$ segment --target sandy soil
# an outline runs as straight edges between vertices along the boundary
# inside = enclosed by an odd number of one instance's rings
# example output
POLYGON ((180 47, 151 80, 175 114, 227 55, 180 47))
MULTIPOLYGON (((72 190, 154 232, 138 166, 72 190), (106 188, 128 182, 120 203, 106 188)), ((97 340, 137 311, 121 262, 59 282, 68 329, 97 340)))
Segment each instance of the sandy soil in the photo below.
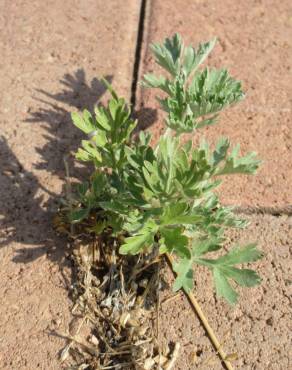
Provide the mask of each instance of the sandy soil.
POLYGON ((57 1, 22 0, 10 1, 0 1, 0 78, 2 91, 0 99, 1 112, 0 125, 0 186, 1 190, 0 205, 0 294, 1 298, 0 313, 0 368, 12 370, 25 369, 60 369, 58 354, 65 342, 52 334, 55 330, 66 331, 70 317, 69 310, 72 304, 68 296, 67 285, 71 283, 67 261, 64 257, 67 242, 57 238, 51 226, 51 219, 64 183, 64 173, 63 156, 76 147, 80 137, 70 122, 70 111, 85 108, 92 109, 93 105, 103 97, 104 90, 98 78, 105 76, 114 83, 120 93, 126 96, 130 96, 139 12, 139 2, 127 1, 115 1, 108 2, 92 0, 80 1, 71 0, 57 1))

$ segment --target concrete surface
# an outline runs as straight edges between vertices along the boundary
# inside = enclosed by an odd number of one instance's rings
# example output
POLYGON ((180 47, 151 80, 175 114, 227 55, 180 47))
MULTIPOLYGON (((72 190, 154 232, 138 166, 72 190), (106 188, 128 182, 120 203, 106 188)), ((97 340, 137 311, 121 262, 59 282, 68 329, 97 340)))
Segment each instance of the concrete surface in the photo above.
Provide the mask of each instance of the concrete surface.
POLYGON ((104 89, 98 79, 104 75, 114 84, 118 92, 129 98, 131 93, 131 84, 136 42, 140 3, 132 0, 107 2, 99 0, 91 0, 11 1, 5 0, 0 2, 0 47, 1 51, 0 68, 1 93, 0 100, 1 113, 0 122, 0 186, 1 190, 0 209, 0 293, 1 297, 0 314, 0 368, 12 370, 57 369, 61 367, 58 354, 65 342, 52 334, 54 330, 66 331, 70 317, 69 310, 71 306, 66 285, 70 284, 69 266, 64 257, 66 242, 57 238, 52 228, 51 218, 64 183, 64 170, 63 157, 68 151, 76 149, 81 137, 71 123, 70 111, 87 108, 92 109, 94 104, 104 96, 104 89))
MULTIPOLYGON (((56 237, 51 227, 51 218, 64 182, 63 156, 76 147, 81 137, 71 124, 69 112, 85 108, 92 109, 95 103, 106 98, 98 78, 105 76, 112 81, 118 92, 130 99, 139 15, 141 2, 132 0, 103 2, 99 0, 29 1, 13 1, 3 0, 0 5, 0 44, 1 48, 0 73, 2 92, 0 99, 1 118, 0 165, 0 292, 2 299, 0 310, 0 369, 60 369, 58 353, 65 343, 52 332, 66 330, 70 317, 70 300, 67 295, 67 287, 70 283, 70 266, 64 257, 67 242, 56 237)), ((150 41, 159 41, 175 32, 180 32, 186 41, 195 44, 216 35, 219 39, 216 49, 209 61, 211 65, 228 67, 235 76, 243 80, 247 96, 245 102, 223 114, 219 125, 200 133, 211 140, 222 134, 229 136, 233 142, 241 142, 243 151, 256 150, 265 162, 257 177, 231 177, 222 189, 222 200, 227 203, 249 206, 286 206, 291 204, 291 91, 291 31, 292 7, 288 0, 247 1, 243 2, 226 1, 148 0, 147 5, 140 75, 156 68, 146 46, 150 41)), ((267 256, 256 265, 263 278, 263 284, 257 288, 242 291, 240 304, 234 309, 216 300, 209 275, 199 268, 196 272, 198 299, 228 353, 237 352, 239 358, 234 364, 235 369, 258 370, 285 370, 289 368, 289 309, 291 290, 291 217, 249 216, 251 223, 249 230, 241 233, 230 233, 230 242, 257 240, 267 256)), ((217 369, 221 368, 201 327, 184 298, 178 298, 161 308, 161 338, 165 340, 181 341, 183 348, 175 370, 204 369, 217 369)), ((153 111, 154 93, 138 88, 136 109, 145 114, 141 127, 149 126, 157 139, 161 128, 162 116, 153 111)), ((71 173, 80 174, 81 169, 71 165, 71 173)), ((170 294, 170 289, 162 292, 162 300, 170 294)))
MULTIPOLYGON (((144 40, 144 48, 140 78, 145 73, 162 70, 155 63, 148 48, 149 42, 159 42, 177 32, 181 34, 186 44, 196 44, 218 36, 217 46, 207 61, 208 65, 228 68, 233 76, 243 81, 243 86, 247 96, 243 102, 222 114, 218 125, 199 131, 195 135, 194 140, 204 136, 212 143, 221 135, 229 137, 233 143, 241 142, 242 152, 255 151, 264 162, 257 176, 232 176, 227 179, 221 189, 222 199, 225 203, 248 206, 281 206, 292 203, 292 191, 291 187, 292 175, 292 124, 291 119, 292 97, 292 76, 291 71, 292 49, 291 39, 292 15, 292 6, 290 1, 286 0, 279 2, 275 0, 263 1, 235 1, 199 0, 195 1, 181 0, 172 1, 150 0, 148 4, 148 17, 144 40)), ((157 91, 151 90, 142 90, 138 96, 139 108, 158 107, 155 97, 157 91)), ((163 114, 158 113, 158 118, 150 128, 157 139, 163 124, 163 114)), ((152 122, 148 116, 148 122, 152 122)))
MULTIPOLYGON (((196 283, 195 294, 204 312, 224 349, 227 354, 236 354, 239 359, 232 361, 234 369, 251 370, 287 370, 291 368, 291 305, 292 287, 291 282, 292 264, 291 260, 292 218, 286 216, 278 217, 264 216, 251 216, 247 218, 251 223, 248 229, 238 232, 228 232, 229 245, 250 243, 257 240, 258 246, 264 253, 264 258, 253 265, 263 279, 260 286, 253 288, 245 288, 239 289, 240 295, 238 304, 234 307, 229 306, 226 302, 216 297, 210 274, 205 268, 199 267, 195 269, 195 274, 196 283)), ((223 369, 206 336, 203 329, 185 297, 181 296, 162 305, 160 321, 162 342, 180 342, 182 348, 175 370, 214 370, 223 369)), ((161 301, 171 296, 170 290, 165 290, 161 295, 161 301)), ((173 276, 166 267, 167 281, 172 284, 173 276)))

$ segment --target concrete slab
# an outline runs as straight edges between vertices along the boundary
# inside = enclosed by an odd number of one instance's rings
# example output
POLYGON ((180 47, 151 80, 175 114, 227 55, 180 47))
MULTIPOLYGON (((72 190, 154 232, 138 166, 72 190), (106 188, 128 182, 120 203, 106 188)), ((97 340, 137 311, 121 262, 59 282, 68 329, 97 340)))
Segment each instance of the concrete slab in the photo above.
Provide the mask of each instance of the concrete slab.
MULTIPOLYGON (((218 125, 198 132, 195 138, 204 136, 212 142, 220 135, 228 136, 233 143, 241 142, 243 153, 249 150, 257 151, 264 162, 257 176, 236 176, 227 178, 222 188, 222 199, 225 203, 243 205, 279 206, 292 203, 291 181, 292 177, 292 133, 291 110, 292 83, 291 66, 292 55, 291 32, 291 2, 287 0, 281 1, 256 2, 251 0, 240 2, 229 0, 222 2, 214 0, 200 1, 189 1, 185 0, 169 1, 151 0, 148 22, 148 27, 144 41, 144 53, 141 74, 157 70, 148 48, 149 42, 160 41, 176 32, 182 35, 186 43, 196 44, 216 36, 218 40, 217 46, 208 61, 210 65, 228 68, 235 77, 243 81, 243 85, 247 95, 245 101, 223 114, 218 125)), ((139 107, 158 107, 154 97, 155 91, 139 91, 139 107)), ((163 116, 159 114, 155 125, 151 128, 156 138, 161 130, 163 116)), ((151 117, 146 117, 146 121, 151 122, 151 117)))
MULTIPOLYGON (((264 253, 264 258, 253 264, 253 268, 259 273, 262 279, 261 285, 257 287, 240 289, 240 296, 238 304, 234 308, 215 296, 211 275, 205 268, 199 267, 195 269, 196 286, 194 292, 203 310, 225 351, 235 359, 231 362, 235 369, 254 370, 272 369, 277 370, 288 369, 291 362, 290 350, 291 334, 289 327, 291 312, 291 276, 292 270, 291 257, 292 217, 275 217, 266 215, 264 216, 247 216, 251 224, 248 229, 238 232, 233 231, 228 233, 230 245, 243 245, 250 242, 258 241, 258 246, 264 253)), ((217 370, 223 368, 209 341, 198 319, 194 314, 187 300, 183 295, 163 303, 163 300, 171 296, 168 289, 161 293, 160 335, 161 341, 166 344, 171 341, 181 343, 181 351, 174 370, 217 370)), ((166 273, 168 282, 172 284, 173 276, 167 267, 166 273)))
MULTIPOLYGON (((98 79, 106 75, 120 94, 130 97, 140 6, 140 2, 131 0, 119 1, 87 0, 83 1, 65 0, 39 1, 5 0, 0 3, 0 46, 1 50, 0 69, 1 90, 0 103, 1 108, 0 127, 0 186, 1 190, 0 205, 0 293, 1 297, 0 318, 1 335, 0 356, 1 369, 58 369, 62 367, 57 356, 65 341, 51 334, 55 331, 67 332, 71 302, 67 296, 66 282, 63 278, 64 273, 70 282, 64 248, 65 242, 57 238, 51 226, 52 211, 56 206, 55 202, 64 184, 64 171, 63 156, 71 149, 75 150, 81 137, 71 123, 70 111, 86 108, 92 109, 94 104, 104 97, 105 91, 98 79)), ((71 166, 72 176, 77 174, 71 166)))

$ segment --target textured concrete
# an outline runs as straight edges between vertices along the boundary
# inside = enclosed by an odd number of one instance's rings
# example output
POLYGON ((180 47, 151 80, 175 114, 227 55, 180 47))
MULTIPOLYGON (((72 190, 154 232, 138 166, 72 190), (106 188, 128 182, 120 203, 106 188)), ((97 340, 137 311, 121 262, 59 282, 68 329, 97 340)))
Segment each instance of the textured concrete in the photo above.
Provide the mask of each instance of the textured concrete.
MULTIPOLYGON (((224 300, 218 299, 215 295, 210 273, 204 268, 199 267, 195 269, 196 288, 194 292, 211 325, 223 346, 227 354, 237 354, 238 359, 232 362, 235 369, 250 370, 286 370, 291 368, 291 298, 292 294, 291 283, 292 264, 291 262, 292 218, 283 217, 266 216, 249 216, 248 219, 251 223, 248 229, 240 232, 229 232, 228 236, 231 245, 238 243, 242 245, 249 242, 258 241, 258 246, 264 253, 264 258, 253 265, 263 279, 260 286, 253 288, 245 288, 239 289, 240 294, 239 303, 234 307, 229 306, 224 300)), ((161 338, 163 342, 180 342, 182 348, 175 370, 217 370, 222 368, 216 355, 198 320, 185 297, 181 295, 180 297, 162 304, 160 320, 161 326, 161 338)), ((169 289, 162 292, 161 301, 170 296, 169 289)), ((172 284, 172 275, 166 267, 167 281, 172 284)))
MULTIPOLYGON (((244 176, 227 178, 221 190, 223 202, 239 205, 281 206, 292 203, 291 183, 292 179, 292 133, 291 110, 292 83, 291 66, 292 55, 291 34, 291 2, 287 0, 279 2, 275 0, 263 1, 218 1, 214 0, 200 1, 177 0, 173 1, 151 0, 144 41, 143 65, 140 74, 158 70, 148 49, 149 42, 160 41, 178 31, 187 43, 195 44, 217 36, 219 41, 208 62, 212 66, 227 67, 236 78, 242 80, 247 96, 244 102, 222 114, 219 125, 198 132, 194 139, 204 136, 212 142, 220 135, 228 136, 233 143, 241 142, 243 152, 256 151, 264 162, 256 177, 244 176)), ((138 97, 139 107, 159 107, 154 98, 156 91, 143 90, 138 97)), ((159 115, 151 130, 157 139, 162 127, 163 113, 159 115)), ((151 122, 151 117, 146 115, 144 126, 151 122)))
MULTIPOLYGON (((2 0, 0 4, 0 47, 1 51, 0 68, 1 91, 0 102, 1 115, 0 120, 0 186, 1 190, 0 205, 0 293, 1 297, 0 316, 1 337, 0 342, 0 368, 10 370, 61 369, 58 354, 65 342, 52 334, 54 330, 67 332, 71 302, 67 296, 66 284, 71 284, 64 253, 65 241, 61 242, 56 236, 51 226, 51 216, 64 182, 64 171, 63 156, 72 149, 76 149, 82 135, 71 125, 70 111, 85 108, 92 109, 94 104, 103 97, 105 91, 98 79, 104 75, 113 83, 119 93, 130 97, 139 13, 140 1, 62 0, 41 1, 37 0, 21 1, 2 0), (63 280, 64 272, 68 280, 63 280)), ((78 174, 71 166, 72 175, 78 174)))

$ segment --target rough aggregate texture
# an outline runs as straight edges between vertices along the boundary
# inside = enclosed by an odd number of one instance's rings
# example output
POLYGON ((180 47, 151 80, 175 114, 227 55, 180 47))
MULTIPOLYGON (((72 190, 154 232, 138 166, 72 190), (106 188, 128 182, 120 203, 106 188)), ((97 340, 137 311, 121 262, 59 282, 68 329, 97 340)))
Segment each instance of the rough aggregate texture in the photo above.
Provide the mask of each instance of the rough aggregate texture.
MULTIPOLYGON (((240 293, 239 303, 233 308, 215 296, 210 273, 198 266, 195 271, 196 286, 195 294, 219 340, 227 354, 237 353, 239 359, 232 363, 235 369, 254 370, 270 369, 275 370, 285 370, 291 368, 291 299, 292 289, 291 280, 292 266, 291 259, 292 217, 274 217, 266 215, 262 216, 247 216, 251 223, 247 230, 228 232, 229 243, 233 245, 237 243, 242 244, 258 240, 258 245, 265 255, 263 259, 253 265, 259 272, 262 278, 262 284, 258 287, 246 289, 239 289, 240 293)), ((160 329, 162 341, 181 342, 182 348, 175 370, 207 369, 216 370, 221 368, 220 363, 206 336, 198 319, 194 314, 185 296, 182 295, 161 305, 160 329)), ((167 281, 171 284, 173 277, 166 267, 167 281)), ((171 296, 169 290, 162 294, 161 301, 171 296)))
MULTIPOLYGON (((2 0, 0 4, 0 78, 2 92, 0 98, 0 190, 0 294, 1 298, 0 313, 0 368, 12 370, 55 369, 62 368, 57 355, 66 342, 54 334, 55 331, 67 331, 71 304, 67 289, 70 285, 70 267, 64 256, 67 242, 56 237, 52 227, 52 215, 57 206, 58 199, 63 187, 65 176, 63 156, 77 147, 81 136, 71 123, 70 114, 71 110, 90 109, 103 97, 105 91, 98 79, 103 76, 114 83, 119 93, 129 98, 131 90, 131 82, 135 51, 139 9, 139 3, 130 0, 122 2, 114 0, 110 2, 87 0, 42 1, 2 0)), ((70 162, 71 173, 79 177, 81 168, 74 169, 70 162)))
MULTIPOLYGON (((228 136, 232 143, 241 143, 242 152, 255 151, 264 162, 256 177, 236 176, 226 181, 220 190, 222 194, 222 200, 230 204, 243 205, 280 206, 292 203, 291 189, 292 169, 291 159, 292 151, 292 125, 291 121, 292 95, 292 76, 291 71, 292 49, 291 39, 292 23, 292 6, 290 1, 286 0, 279 2, 275 0, 260 1, 256 0, 238 1, 197 0, 193 1, 184 0, 170 1, 152 0, 149 8, 144 42, 143 61, 140 78, 146 72, 161 72, 160 67, 155 65, 154 60, 148 47, 149 42, 159 42, 177 32, 181 34, 186 44, 196 45, 200 42, 205 41, 217 36, 218 42, 207 62, 208 65, 228 69, 234 77, 243 81, 243 87, 246 94, 246 99, 220 116, 219 124, 199 131, 194 135, 194 140, 204 137, 212 143, 220 136, 228 136)), ((145 125, 151 125, 156 117, 155 124, 150 127, 156 141, 162 129, 164 113, 156 112, 146 117, 145 125)), ((158 107, 158 103, 155 98, 157 91, 143 89, 138 99, 141 108, 158 107)))
MULTIPOLYGON (((140 2, 132 1, 69 0, 44 2, 36 0, 3 0, 0 4, 0 78, 2 90, 0 98, 0 190, 0 294, 2 298, 0 308, 0 369, 60 369, 58 353, 66 341, 54 335, 55 331, 66 331, 70 318, 70 301, 67 288, 71 285, 70 265, 65 258, 66 241, 57 237, 51 227, 51 219, 65 180, 63 156, 76 148, 81 136, 71 125, 69 111, 86 108, 91 109, 96 102, 105 99, 104 90, 98 78, 105 75, 123 96, 130 97, 140 2)), ((223 114, 220 125, 205 131, 204 135, 211 140, 221 134, 229 136, 233 142, 241 142, 243 150, 257 150, 265 162, 258 176, 233 178, 227 181, 223 190, 223 202, 235 204, 269 206, 291 204, 291 44, 292 8, 289 0, 245 1, 168 1, 148 0, 144 44, 142 73, 153 69, 154 63, 145 45, 152 41, 159 41, 177 31, 183 35, 187 43, 197 43, 217 34, 218 44, 209 64, 228 67, 235 76, 243 80, 248 95, 246 101, 223 114)), ((230 241, 258 240, 266 255, 257 265, 264 282, 260 287, 242 291, 240 303, 234 309, 215 297, 210 277, 203 268, 196 270, 196 294, 206 314, 228 353, 237 352, 240 359, 233 363, 236 369, 285 370, 291 368, 291 308, 291 217, 249 216, 252 223, 248 231, 230 234, 230 241)), ((185 298, 181 297, 161 305, 161 338, 165 342, 180 341, 183 347, 174 370, 203 369, 221 369, 220 365, 198 320, 193 314, 185 298)), ((162 127, 162 116, 149 107, 154 103, 154 94, 144 90, 138 98, 140 114, 144 119, 140 126, 145 128, 157 121, 151 128, 156 140, 162 127)), ((79 178, 85 171, 69 161, 71 174, 79 178)), ((169 289, 162 293, 162 300, 172 294, 169 289)), ((171 283, 172 277, 168 271, 167 280, 171 283)))

